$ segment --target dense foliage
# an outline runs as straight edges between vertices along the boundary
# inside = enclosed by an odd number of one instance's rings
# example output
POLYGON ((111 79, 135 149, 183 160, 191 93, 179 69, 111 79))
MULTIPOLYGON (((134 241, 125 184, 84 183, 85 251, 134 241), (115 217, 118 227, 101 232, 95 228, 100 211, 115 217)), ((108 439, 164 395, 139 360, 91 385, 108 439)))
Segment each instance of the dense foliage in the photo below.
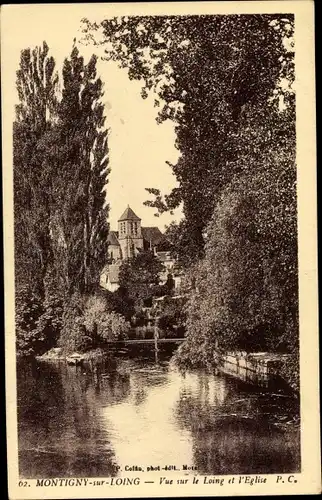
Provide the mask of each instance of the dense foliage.
POLYGON ((154 92, 159 123, 168 118, 174 122, 177 136, 176 145, 181 154, 177 164, 170 165, 179 185, 164 197, 156 187, 147 189, 155 199, 146 203, 161 212, 183 205, 184 219, 178 224, 172 224, 168 229, 168 237, 191 282, 190 298, 187 307, 187 341, 178 352, 178 357, 187 364, 210 363, 214 348, 270 349, 297 353, 298 347, 298 318, 295 129, 294 62, 294 19, 292 15, 244 15, 240 16, 168 16, 124 17, 105 20, 99 25, 84 20, 84 37, 95 43, 106 44, 106 58, 116 60, 128 70, 129 78, 142 80, 142 98, 154 92), (100 32, 100 42, 96 41, 96 32, 100 32))
POLYGON ((62 332, 59 340, 59 344, 66 353, 77 352, 82 352, 102 346, 106 340, 120 340, 126 338, 130 328, 130 324, 125 320, 123 316, 113 311, 110 311, 106 300, 99 295, 82 295, 77 292, 71 298, 64 312, 62 332))
POLYGON ((56 174, 53 180, 51 231, 55 237, 54 244, 57 265, 65 287, 69 295, 76 291, 87 292, 99 281, 99 273, 105 263, 108 228, 108 207, 105 203, 105 194, 104 189, 107 183, 108 165, 107 131, 103 128, 105 120, 103 113, 104 108, 100 100, 103 94, 101 80, 96 77, 96 59, 93 55, 86 66, 77 49, 73 48, 70 58, 65 60, 63 67, 63 84, 62 97, 58 109, 58 122, 53 140, 55 145, 52 161, 56 167, 56 174))
POLYGON ((175 337, 182 338, 185 336, 186 312, 186 297, 177 297, 165 296, 162 301, 158 309, 157 313, 159 318, 158 321, 158 326, 162 333, 162 336, 171 338, 175 337))
MULTIPOLYGON (((245 135, 244 152, 249 148, 257 148, 262 152, 256 159, 256 170, 251 163, 240 164, 241 172, 222 192, 206 231, 205 257, 189 272, 194 279, 194 288, 188 303, 187 315, 188 343, 181 351, 181 357, 188 361, 192 350, 196 349, 205 362, 211 358, 214 350, 220 348, 226 350, 233 347, 248 351, 265 350, 297 353, 298 347, 298 295, 296 203, 294 158, 295 150, 287 115, 282 115, 271 133, 258 123, 252 130, 252 141, 247 140, 248 131, 245 135), (274 179, 281 184, 277 193, 274 179), (279 135, 281 128, 286 133, 279 135)), ((242 143, 243 136, 241 132, 239 139, 242 143)))
POLYGON ((55 344, 72 305, 68 304, 71 296, 76 292, 89 293, 98 282, 99 272, 105 262, 108 206, 105 199, 108 170, 107 131, 104 126, 104 109, 101 100, 103 94, 101 81, 96 75, 96 59, 94 55, 86 65, 75 46, 69 58, 64 60, 60 92, 54 58, 49 56, 49 49, 44 41, 43 47, 22 50, 17 77, 17 87, 19 100, 13 130, 15 249, 15 271, 17 342, 18 351, 27 354, 41 352, 55 344))
POLYGON ((19 354, 30 355, 41 354, 55 346, 59 337, 62 325, 63 307, 64 303, 63 299, 52 282, 52 276, 48 273, 45 280, 45 295, 43 296, 32 290, 30 285, 22 285, 17 288, 16 295, 16 340, 17 350, 19 354))
POLYGON ((133 301, 134 307, 138 310, 149 302, 159 289, 159 273, 163 270, 163 266, 160 261, 151 251, 142 251, 131 259, 124 261, 120 267, 119 282, 121 290, 128 298, 133 301))
POLYGON ((55 61, 49 54, 48 46, 44 43, 42 48, 26 49, 21 52, 20 66, 17 72, 17 87, 19 103, 16 107, 16 119, 13 125, 14 203, 15 268, 16 284, 19 288, 25 284, 38 293, 44 293, 44 281, 50 256, 50 237, 49 226, 50 214, 48 190, 48 176, 51 176, 51 164, 45 165, 44 159, 39 148, 52 127, 52 118, 57 102, 55 97, 57 89, 58 78, 55 72, 55 61))
POLYGON ((163 198, 155 186, 150 191, 155 197, 155 201, 149 203, 160 211, 176 208, 182 202, 185 219, 181 224, 180 257, 186 264, 203 255, 204 245, 203 232, 212 215, 219 194, 239 170, 238 158, 242 153, 237 140, 245 107, 249 105, 256 109, 266 109, 269 100, 275 106, 280 97, 287 100, 291 97, 289 88, 280 85, 281 79, 287 77, 291 84, 294 78, 294 61, 292 45, 293 25, 293 16, 263 15, 226 16, 140 16, 122 17, 104 20, 100 25, 84 20, 84 37, 96 44, 106 44, 106 58, 117 60, 122 67, 128 68, 129 78, 142 80, 142 98, 150 92, 155 94, 155 106, 159 109, 158 120, 172 119, 176 125, 176 146, 181 154, 177 164, 171 166, 179 185, 163 198))
POLYGON ((38 334, 37 323, 43 312, 43 309, 40 298, 35 293, 31 293, 27 287, 20 287, 19 291, 16 295, 16 342, 18 353, 23 352, 27 355, 30 355, 37 351, 42 350, 43 336, 38 334))

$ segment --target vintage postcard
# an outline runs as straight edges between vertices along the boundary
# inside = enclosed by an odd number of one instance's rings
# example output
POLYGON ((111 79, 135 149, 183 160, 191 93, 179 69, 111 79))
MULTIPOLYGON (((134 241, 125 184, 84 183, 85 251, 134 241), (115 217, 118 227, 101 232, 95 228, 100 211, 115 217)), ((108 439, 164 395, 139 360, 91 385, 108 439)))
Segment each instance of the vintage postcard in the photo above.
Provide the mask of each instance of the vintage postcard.
POLYGON ((321 487, 320 468, 317 257, 314 30, 314 7, 312 1, 104 3, 5 5, 1 11, 1 48, 3 149, 6 389, 9 498, 13 499, 106 498, 320 494, 321 487))

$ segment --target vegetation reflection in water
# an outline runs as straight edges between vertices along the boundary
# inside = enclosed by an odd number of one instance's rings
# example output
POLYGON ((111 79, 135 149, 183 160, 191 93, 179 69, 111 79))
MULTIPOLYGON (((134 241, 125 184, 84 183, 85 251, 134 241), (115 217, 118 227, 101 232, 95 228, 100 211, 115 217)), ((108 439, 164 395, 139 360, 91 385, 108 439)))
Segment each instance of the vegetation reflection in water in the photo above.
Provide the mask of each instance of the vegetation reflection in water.
MULTIPOLYGON (((295 402, 283 394, 272 395, 247 387, 237 381, 199 371, 181 373, 166 361, 156 365, 144 358, 110 360, 104 364, 80 368, 61 364, 39 363, 24 363, 18 366, 18 419, 20 476, 25 477, 69 477, 73 476, 100 477, 132 474, 124 468, 175 465, 182 471, 183 465, 197 468, 199 474, 221 474, 295 472, 300 470, 299 429, 294 420, 297 410, 295 402)), ((197 473, 193 470, 184 472, 197 473)))

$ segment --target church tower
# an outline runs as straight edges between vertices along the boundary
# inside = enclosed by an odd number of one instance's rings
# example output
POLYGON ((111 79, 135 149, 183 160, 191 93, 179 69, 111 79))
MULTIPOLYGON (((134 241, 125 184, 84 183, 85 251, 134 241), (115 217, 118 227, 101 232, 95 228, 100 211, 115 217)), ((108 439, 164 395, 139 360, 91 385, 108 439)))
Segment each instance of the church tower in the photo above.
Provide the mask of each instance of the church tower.
POLYGON ((118 238, 122 253, 122 257, 125 259, 130 258, 136 255, 138 251, 137 249, 143 249, 143 240, 141 228, 141 220, 133 211, 128 204, 128 206, 118 221, 118 238))

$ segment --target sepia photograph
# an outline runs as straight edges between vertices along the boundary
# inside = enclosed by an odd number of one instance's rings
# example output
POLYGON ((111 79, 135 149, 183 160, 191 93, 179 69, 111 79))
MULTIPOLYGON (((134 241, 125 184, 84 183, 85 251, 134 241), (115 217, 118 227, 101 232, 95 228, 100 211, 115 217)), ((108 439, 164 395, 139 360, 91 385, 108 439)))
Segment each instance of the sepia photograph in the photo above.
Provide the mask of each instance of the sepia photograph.
MULTIPOLYGON (((299 112, 314 108, 314 99, 303 100, 303 90, 298 84, 297 41, 300 25, 291 2, 261 2, 227 2, 226 11, 217 7, 226 2, 207 2, 199 11, 195 2, 168 7, 164 4, 67 4, 6 6, 2 21, 5 113, 8 163, 4 162, 5 217, 8 222, 5 234, 6 296, 11 298, 6 313, 7 418, 16 421, 8 426, 8 467, 15 498, 90 498, 145 496, 144 484, 156 496, 262 494, 298 492, 301 476, 307 472, 303 450, 309 442, 315 443, 311 456, 314 463, 305 493, 320 492, 318 434, 318 361, 307 354, 317 354, 316 220, 303 231, 302 209, 315 206, 315 150, 302 159, 299 141, 299 112), (313 417, 311 429, 315 437, 301 431, 311 402, 313 417), (302 361, 311 363, 311 381, 306 382, 302 361), (310 303, 307 317, 301 304, 310 303)), ((312 20, 312 2, 297 2, 312 20)), ((304 129, 314 132, 314 116, 304 129)))

